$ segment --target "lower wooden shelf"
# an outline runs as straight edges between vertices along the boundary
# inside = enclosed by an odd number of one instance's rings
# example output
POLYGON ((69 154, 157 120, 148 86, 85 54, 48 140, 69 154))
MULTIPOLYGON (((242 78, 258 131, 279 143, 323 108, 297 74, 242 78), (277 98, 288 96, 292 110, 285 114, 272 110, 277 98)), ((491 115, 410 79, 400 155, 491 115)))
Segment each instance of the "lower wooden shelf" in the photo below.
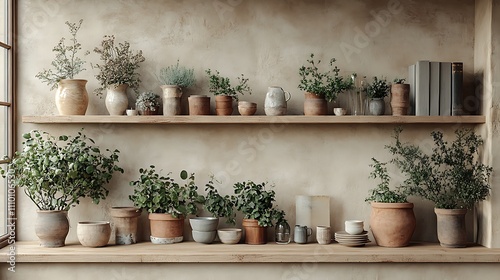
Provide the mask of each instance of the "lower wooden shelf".
MULTIPOLYGON (((10 246, 15 246, 15 263, 22 263, 304 263, 382 263, 386 262, 405 263, 496 263, 500 262, 500 249, 490 249, 476 245, 472 245, 466 248, 454 249, 441 247, 439 244, 415 243, 403 248, 390 248, 378 247, 372 243, 362 247, 345 247, 338 244, 321 245, 314 243, 301 245, 293 243, 286 245, 271 243, 264 245, 248 245, 244 244, 228 245, 217 243, 207 245, 193 242, 185 242, 169 245, 155 245, 149 242, 120 246, 110 245, 100 248, 89 248, 74 244, 69 244, 64 247, 56 248, 42 248, 35 242, 24 242, 17 242, 10 246)), ((8 262, 12 255, 8 246, 0 250, 0 262, 8 262)))

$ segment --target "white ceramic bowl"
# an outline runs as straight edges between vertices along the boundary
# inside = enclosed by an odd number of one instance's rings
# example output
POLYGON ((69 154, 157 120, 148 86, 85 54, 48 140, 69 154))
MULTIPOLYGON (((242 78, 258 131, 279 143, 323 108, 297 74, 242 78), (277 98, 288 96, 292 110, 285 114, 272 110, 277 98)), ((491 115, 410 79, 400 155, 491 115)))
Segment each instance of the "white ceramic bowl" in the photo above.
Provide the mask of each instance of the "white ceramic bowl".
POLYGON ((199 243, 209 244, 213 242, 215 239, 217 232, 218 231, 200 231, 192 230, 192 234, 194 241, 195 241, 199 243))
POLYGON ((106 221, 97 221, 93 222, 89 221, 79 222, 77 226, 77 235, 78 239, 83 246, 90 247, 101 247, 107 245, 110 239, 111 231, 110 223, 106 221))
POLYGON ((354 235, 356 234, 360 234, 364 231, 363 226, 364 228, 364 222, 360 220, 349 220, 345 221, 345 231, 350 234, 354 235))
POLYGON ((242 229, 236 228, 226 228, 222 229, 218 229, 218 235, 221 242, 225 244, 235 244, 239 243, 240 240, 242 235, 242 229))
POLYGON ((219 219, 214 217, 198 217, 189 219, 192 230, 206 232, 212 231, 216 231, 219 223, 219 219))

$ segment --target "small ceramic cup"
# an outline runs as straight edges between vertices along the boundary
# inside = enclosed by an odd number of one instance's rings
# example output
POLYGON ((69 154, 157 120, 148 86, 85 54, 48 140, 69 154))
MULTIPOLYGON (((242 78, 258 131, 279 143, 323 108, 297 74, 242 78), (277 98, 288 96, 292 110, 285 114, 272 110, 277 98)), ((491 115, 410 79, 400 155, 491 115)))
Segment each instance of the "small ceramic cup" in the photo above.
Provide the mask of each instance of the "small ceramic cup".
POLYGON ((330 244, 331 242, 331 230, 330 226, 317 226, 316 237, 318 243, 322 245, 330 244))
POLYGON ((127 109, 126 112, 127 116, 136 116, 138 115, 138 111, 133 109, 127 109))
POLYGON ((364 231, 363 226, 364 228, 364 222, 360 220, 346 220, 345 223, 345 231, 348 233, 353 235, 360 234, 364 231))
POLYGON ((334 108, 334 114, 337 116, 341 116, 346 115, 347 111, 345 108, 334 108))

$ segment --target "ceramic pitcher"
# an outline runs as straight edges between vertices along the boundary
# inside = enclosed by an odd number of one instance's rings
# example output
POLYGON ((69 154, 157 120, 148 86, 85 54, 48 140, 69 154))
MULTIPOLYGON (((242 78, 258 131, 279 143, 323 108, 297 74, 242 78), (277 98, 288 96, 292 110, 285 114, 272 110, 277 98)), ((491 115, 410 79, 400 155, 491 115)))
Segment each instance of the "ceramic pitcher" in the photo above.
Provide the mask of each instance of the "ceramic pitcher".
POLYGON ((287 110, 287 102, 291 97, 289 92, 283 90, 283 88, 276 86, 271 86, 273 87, 268 87, 268 91, 266 95, 265 102, 265 111, 266 115, 270 116, 274 116, 285 115, 287 110))
POLYGON ((311 236, 312 232, 312 228, 307 228, 309 227, 305 226, 296 225, 294 231, 294 242, 299 244, 303 244, 307 243, 308 237, 311 236))

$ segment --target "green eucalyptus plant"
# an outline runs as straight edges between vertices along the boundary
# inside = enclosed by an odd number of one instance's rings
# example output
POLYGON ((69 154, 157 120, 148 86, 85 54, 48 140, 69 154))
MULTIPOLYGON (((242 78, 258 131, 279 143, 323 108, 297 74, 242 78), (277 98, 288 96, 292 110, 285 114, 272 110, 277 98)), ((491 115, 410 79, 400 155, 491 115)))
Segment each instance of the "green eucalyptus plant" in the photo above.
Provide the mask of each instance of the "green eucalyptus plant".
POLYGON ((274 206, 275 198, 275 190, 266 190, 266 183, 257 184, 251 181, 247 182, 239 182, 234 185, 234 195, 232 196, 236 209, 242 212, 245 219, 254 219, 258 221, 259 226, 266 227, 273 226, 273 221, 283 221, 286 213, 274 206))
POLYGON ((375 76, 372 83, 368 86, 367 91, 367 97, 372 99, 377 98, 383 98, 387 96, 390 90, 390 86, 385 78, 380 78, 380 79, 375 76))
POLYGON ((136 100, 136 109, 143 111, 146 110, 154 111, 158 110, 159 107, 161 103, 160 96, 151 91, 141 92, 136 100))
POLYGON ((232 199, 229 195, 222 196, 214 186, 214 178, 213 176, 205 186, 206 195, 205 197, 204 206, 207 211, 211 213, 213 217, 222 217, 226 218, 226 223, 235 225, 236 214, 234 210, 234 203, 232 199))
MULTIPOLYGON (((76 55, 82 48, 76 37, 83 21, 82 19, 77 23, 71 23, 67 21, 64 23, 68 26, 71 36, 71 44, 66 46, 66 40, 63 36, 59 42, 52 50, 56 54, 55 58, 51 63, 52 69, 44 69, 35 76, 36 78, 40 79, 43 83, 47 83, 50 87, 51 91, 56 88, 60 80, 65 79, 73 79, 78 74, 86 69, 84 67, 85 61, 76 55)), ((84 55, 86 55, 90 52, 85 52, 84 55)))
POLYGON ((178 59, 176 65, 169 66, 160 70, 160 74, 158 78, 160 82, 164 85, 177 85, 178 87, 185 88, 194 85, 195 81, 194 73, 194 69, 188 69, 185 67, 179 65, 179 61, 178 59))
POLYGON ((205 71, 208 76, 209 80, 209 91, 215 95, 225 95, 233 97, 236 100, 238 100, 238 94, 244 95, 246 93, 251 94, 251 89, 248 84, 248 78, 245 78, 242 73, 241 76, 237 77, 238 83, 236 86, 232 86, 229 77, 222 77, 218 71, 212 72, 211 68, 205 71))
POLYGON ((141 63, 145 61, 141 50, 134 52, 130 49, 130 44, 126 41, 115 46, 115 38, 113 35, 109 36, 105 35, 99 47, 94 48, 94 52, 100 55, 101 64, 90 65, 99 70, 99 74, 95 76, 101 86, 93 91, 98 96, 102 97, 102 92, 112 85, 126 84, 137 93, 141 82, 139 73, 137 73, 141 63))
POLYGON ((118 150, 111 151, 107 149, 105 150, 110 153, 109 157, 102 153, 99 147, 93 145, 96 143, 81 132, 74 136, 61 135, 57 139, 46 132, 36 130, 24 134, 23 150, 16 153, 8 165, 7 171, 0 168, 3 177, 8 177, 10 184, 14 186, 23 188, 25 193, 40 210, 67 210, 79 204, 81 198, 90 197, 94 203, 98 204, 101 199, 105 199, 110 192, 104 187, 112 178, 114 171, 123 173, 123 169, 114 164, 118 161, 118 150))
POLYGON ((146 209, 150 213, 163 213, 170 214, 175 218, 184 217, 190 214, 196 214, 198 211, 198 204, 204 202, 204 197, 198 194, 198 188, 194 181, 196 176, 192 173, 188 174, 184 169, 180 174, 181 179, 185 181, 183 185, 178 183, 168 175, 165 177, 156 172, 155 166, 151 165, 149 169, 145 169, 141 168, 139 171, 140 175, 138 180, 130 182, 130 186, 134 186, 134 194, 128 197, 134 204, 137 207, 146 209))
POLYGON ((396 188, 395 190, 391 190, 389 186, 391 178, 388 173, 387 166, 386 168, 387 163, 380 162, 378 159, 372 158, 373 163, 369 166, 374 168, 373 169, 370 174, 370 178, 375 179, 379 178, 381 182, 377 186, 377 187, 369 191, 369 196, 364 200, 367 202, 392 203, 407 203, 407 194, 404 193, 404 189, 400 187, 396 188))

